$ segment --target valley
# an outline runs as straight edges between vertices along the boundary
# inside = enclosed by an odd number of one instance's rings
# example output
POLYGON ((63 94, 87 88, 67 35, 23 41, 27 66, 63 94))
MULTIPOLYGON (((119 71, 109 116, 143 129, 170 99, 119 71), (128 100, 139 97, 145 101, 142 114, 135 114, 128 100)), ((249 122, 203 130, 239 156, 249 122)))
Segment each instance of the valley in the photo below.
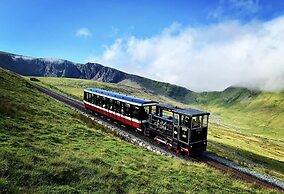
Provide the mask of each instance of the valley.
POLYGON ((219 92, 205 92, 197 93, 182 87, 167 83, 157 81, 125 73, 121 71, 98 64, 78 64, 68 61, 60 59, 56 59, 35 58, 12 54, 4 52, 0 52, 0 66, 7 68, 21 74, 32 77, 25 77, 28 81, 34 77, 35 83, 68 95, 81 100, 84 88, 95 87, 141 98, 154 100, 159 102, 171 104, 179 107, 186 108, 192 107, 211 112, 208 140, 208 150, 220 156, 230 159, 236 163, 252 169, 259 172, 268 174, 283 181, 284 179, 284 143, 283 139, 284 135, 284 91, 276 92, 267 92, 239 87, 231 87, 219 92))
POLYGON ((244 0, 215 0, 193 1, 189 0, 121 1, 46 1, 8 1, 1 2, 0 11, 1 28, 0 35, 0 194, 42 193, 75 194, 83 193, 114 194, 238 194, 246 193, 269 194, 284 193, 284 67, 283 63, 284 43, 284 1, 244 0))
POLYGON ((14 74, 0 68, 0 95, 1 103, 0 110, 1 114, 0 125, 0 147, 0 189, 1 193, 47 193, 51 191, 55 193, 81 193, 89 192, 112 193, 210 193, 245 193, 249 192, 266 193, 275 193, 275 191, 267 190, 231 178, 229 174, 223 174, 202 164, 185 162, 167 157, 158 155, 130 144, 108 133, 106 129, 33 88, 27 81, 14 74))
POLYGON ((254 92, 243 88, 229 88, 230 92, 226 91, 217 93, 217 92, 208 94, 202 93, 196 98, 197 102, 190 104, 186 104, 162 95, 157 95, 129 82, 126 85, 123 83, 116 84, 87 80, 64 78, 36 77, 39 81, 36 83, 82 100, 83 88, 94 87, 105 89, 125 94, 147 99, 152 99, 160 102, 172 104, 181 107, 194 107, 211 111, 212 114, 210 118, 209 134, 208 138, 210 142, 208 146, 209 151, 215 152, 217 154, 244 166, 249 167, 260 172, 266 173, 279 179, 284 180, 283 172, 284 162, 283 155, 284 151, 283 140, 283 131, 281 127, 282 122, 273 122, 268 126, 266 134, 257 126, 265 123, 260 121, 264 116, 261 111, 266 110, 265 116, 269 118, 269 115, 278 114, 280 118, 283 117, 282 105, 281 104, 275 109, 267 109, 273 101, 263 103, 268 95, 273 99, 281 100, 281 93, 254 92), (246 106, 242 104, 244 99, 252 105, 246 106), (235 96, 241 96, 234 101, 230 100, 235 96), (249 99, 248 97, 251 93, 256 94, 249 99), (239 118, 237 122, 231 118, 239 118), (212 95, 217 96, 215 99, 212 95), (249 116, 254 115, 254 117, 249 116))

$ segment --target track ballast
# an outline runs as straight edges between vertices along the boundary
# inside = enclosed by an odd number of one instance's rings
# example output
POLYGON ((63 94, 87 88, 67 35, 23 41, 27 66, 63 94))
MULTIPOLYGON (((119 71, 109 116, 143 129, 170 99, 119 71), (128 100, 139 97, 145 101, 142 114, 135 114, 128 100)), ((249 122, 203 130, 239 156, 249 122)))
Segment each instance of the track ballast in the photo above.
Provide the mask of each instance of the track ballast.
POLYGON ((224 159, 205 152, 202 156, 196 158, 188 157, 178 154, 172 151, 167 149, 166 147, 155 144, 155 141, 143 135, 132 130, 130 130, 126 127, 121 125, 120 124, 98 114, 93 114, 86 110, 82 101, 75 99, 63 94, 58 93, 54 91, 43 87, 36 84, 30 83, 33 87, 51 97, 75 110, 89 118, 106 127, 110 130, 117 136, 127 141, 137 145, 143 147, 156 153, 188 161, 201 162, 222 172, 230 172, 231 175, 239 179, 243 180, 247 182, 256 184, 262 187, 276 189, 283 192, 284 190, 284 182, 266 175, 255 172, 248 169, 244 167, 239 166, 229 161, 224 159))

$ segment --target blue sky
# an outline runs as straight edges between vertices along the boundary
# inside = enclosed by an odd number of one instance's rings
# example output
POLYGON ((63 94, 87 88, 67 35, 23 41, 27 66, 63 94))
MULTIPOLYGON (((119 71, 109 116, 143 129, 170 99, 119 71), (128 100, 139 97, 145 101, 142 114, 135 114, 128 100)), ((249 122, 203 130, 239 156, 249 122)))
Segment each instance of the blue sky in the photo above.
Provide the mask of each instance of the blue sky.
POLYGON ((189 26, 207 25, 225 19, 238 19, 244 22, 253 19, 267 20, 278 15, 283 14, 284 9, 284 5, 283 1, 260 1, 259 4, 261 10, 253 15, 249 13, 244 16, 239 17, 237 9, 219 18, 212 17, 210 14, 222 6, 225 6, 221 9, 226 9, 231 5, 222 1, 205 0, 165 1, 148 0, 136 1, 131 0, 127 1, 85 1, 41 0, 37 1, 31 0, 1 0, 0 17, 1 29, 0 34, 1 50, 27 55, 41 57, 52 57, 63 58, 79 62, 85 62, 89 55, 98 55, 102 53, 104 46, 113 42, 116 38, 134 35, 139 38, 143 38, 152 36, 158 33, 173 23, 177 22, 185 26, 189 26), (87 28, 91 35, 76 36, 76 31, 81 28, 87 28))
MULTIPOLYGON (((254 26, 260 26, 281 17, 284 13, 284 1, 280 0, 194 0, 184 0, 172 1, 168 0, 114 1, 98 1, 86 0, 74 1, 52 0, 1 0, 0 15, 1 28, 0 33, 0 50, 35 57, 44 57, 61 58, 82 63, 89 61, 101 62, 105 65, 128 71, 159 80, 165 81, 164 76, 143 71, 140 68, 150 68, 149 64, 156 64, 155 57, 144 54, 131 52, 133 44, 149 44, 155 42, 162 45, 157 39, 165 41, 171 41, 171 39, 163 39, 165 35, 177 39, 186 32, 194 38, 193 32, 198 33, 200 30, 205 38, 194 44, 194 48, 199 47, 203 48, 202 44, 208 45, 213 42, 226 39, 231 40, 237 37, 229 34, 233 28, 232 34, 238 33, 237 28, 253 34, 251 28, 260 31, 254 26), (225 32, 225 36, 219 33, 220 27, 225 32), (130 61, 126 58, 136 59, 130 61), (206 31, 211 32, 206 35, 206 31)), ((192 85, 186 85, 187 80, 179 82, 177 78, 168 81, 198 90, 209 90, 220 89, 225 86, 199 87, 192 85)), ((175 64, 167 64, 170 66, 175 64)))

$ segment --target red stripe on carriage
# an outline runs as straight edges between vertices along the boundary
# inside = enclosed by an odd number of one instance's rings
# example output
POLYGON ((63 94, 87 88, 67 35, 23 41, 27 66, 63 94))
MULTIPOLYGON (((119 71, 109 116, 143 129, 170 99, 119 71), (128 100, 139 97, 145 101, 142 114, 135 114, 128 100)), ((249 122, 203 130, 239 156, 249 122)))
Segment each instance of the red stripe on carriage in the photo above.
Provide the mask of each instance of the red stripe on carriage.
POLYGON ((125 124, 133 127, 136 128, 142 129, 142 128, 141 124, 134 121, 132 121, 117 115, 100 109, 100 108, 95 107, 85 103, 85 108, 88 108, 96 112, 100 113, 109 117, 116 120, 121 122, 125 124))

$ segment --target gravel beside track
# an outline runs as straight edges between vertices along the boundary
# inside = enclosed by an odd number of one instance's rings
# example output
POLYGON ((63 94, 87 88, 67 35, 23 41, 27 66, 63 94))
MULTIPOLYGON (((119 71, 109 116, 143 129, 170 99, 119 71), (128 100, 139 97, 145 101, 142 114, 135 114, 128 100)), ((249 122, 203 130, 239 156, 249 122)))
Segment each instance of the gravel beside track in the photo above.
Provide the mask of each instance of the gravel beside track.
POLYGON ((207 158, 212 160, 229 167, 245 174, 249 175, 258 179, 266 182, 270 184, 280 188, 283 190, 284 190, 284 182, 281 181, 270 176, 256 172, 244 167, 238 165, 234 163, 223 158, 222 158, 210 153, 204 153, 204 156, 207 158))
MULTIPOLYGON (((177 154, 171 150, 168 150, 166 147, 155 144, 154 140, 146 137, 142 134, 129 129, 122 125, 98 114, 93 114, 86 110, 82 101, 75 99, 63 94, 58 93, 35 84, 31 83, 31 85, 35 88, 51 97, 75 110, 89 118, 104 126, 113 133, 120 138, 158 154, 160 154, 175 158, 181 159, 187 161, 202 162, 214 168, 223 172, 230 172, 233 176, 243 180, 247 182, 254 183, 263 187, 276 189, 283 192, 284 190, 284 182, 269 176, 245 168, 223 158, 221 158, 211 153, 205 152, 201 157, 195 158, 188 157, 177 154)), ((190 163, 187 164, 190 165, 190 163)))

